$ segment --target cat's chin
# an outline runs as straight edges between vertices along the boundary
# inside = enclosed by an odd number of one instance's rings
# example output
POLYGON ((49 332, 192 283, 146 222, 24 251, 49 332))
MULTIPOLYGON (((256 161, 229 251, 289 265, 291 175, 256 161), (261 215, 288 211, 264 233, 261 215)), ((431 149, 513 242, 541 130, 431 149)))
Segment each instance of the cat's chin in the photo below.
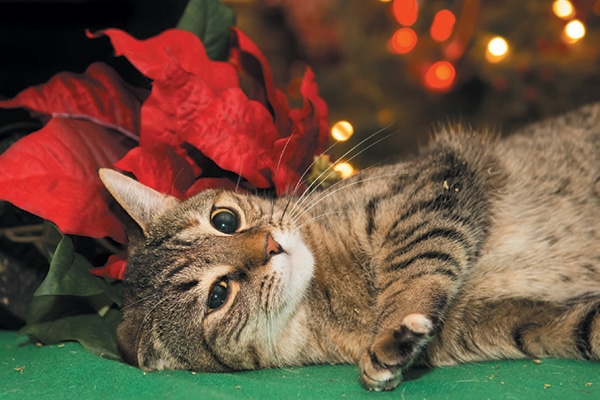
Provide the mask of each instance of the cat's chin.
POLYGON ((281 276, 281 280, 282 306, 286 307, 293 308, 301 301, 312 279, 315 265, 313 255, 305 243, 299 231, 280 231, 278 230, 272 233, 274 238, 284 251, 271 259, 271 266, 274 272, 281 276))

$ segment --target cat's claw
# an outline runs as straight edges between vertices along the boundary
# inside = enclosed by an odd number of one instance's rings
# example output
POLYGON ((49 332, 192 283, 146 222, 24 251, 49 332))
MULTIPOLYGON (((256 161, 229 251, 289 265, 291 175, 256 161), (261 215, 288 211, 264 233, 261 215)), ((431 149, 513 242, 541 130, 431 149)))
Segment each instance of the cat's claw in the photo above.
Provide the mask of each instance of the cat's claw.
POLYGON ((402 382, 402 371, 410 365, 430 338, 433 331, 433 325, 430 319, 421 314, 411 314, 404 318, 399 329, 395 330, 390 329, 379 332, 376 336, 369 350, 362 355, 359 364, 362 384, 368 389, 375 391, 389 391, 397 387, 402 382))

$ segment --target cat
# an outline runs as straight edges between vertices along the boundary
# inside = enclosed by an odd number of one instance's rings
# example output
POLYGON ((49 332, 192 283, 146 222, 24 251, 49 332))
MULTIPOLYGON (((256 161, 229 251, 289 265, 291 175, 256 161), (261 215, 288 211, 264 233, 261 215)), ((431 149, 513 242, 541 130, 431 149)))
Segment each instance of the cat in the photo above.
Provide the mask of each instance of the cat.
POLYGON ((114 170, 100 170, 101 180, 128 215, 129 255, 123 294, 123 319, 118 329, 118 346, 125 361, 146 370, 175 369, 214 372, 326 363, 358 363, 361 383, 369 390, 390 391, 401 383, 404 371, 412 365, 443 366, 483 360, 552 357, 600 360, 600 102, 529 126, 505 138, 458 126, 441 128, 416 158, 396 164, 369 168, 324 190, 306 191, 304 196, 271 198, 222 190, 207 190, 184 201, 157 192, 114 170))

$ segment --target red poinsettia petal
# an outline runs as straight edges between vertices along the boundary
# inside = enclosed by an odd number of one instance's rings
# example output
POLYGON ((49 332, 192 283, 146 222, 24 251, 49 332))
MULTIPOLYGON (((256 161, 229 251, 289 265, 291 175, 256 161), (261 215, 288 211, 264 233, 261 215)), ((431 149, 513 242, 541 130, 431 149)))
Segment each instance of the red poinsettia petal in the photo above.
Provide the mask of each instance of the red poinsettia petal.
POLYGON ((310 68, 307 68, 302 82, 301 91, 304 100, 302 109, 291 109, 289 115, 293 125, 293 129, 289 137, 277 140, 274 145, 274 152, 280 155, 280 166, 275 172, 273 180, 279 194, 301 190, 302 186, 296 187, 296 182, 304 177, 313 160, 314 156, 323 152, 329 138, 329 128, 327 118, 327 105, 319 95, 313 72, 310 68))
POLYGON ((91 37, 98 37, 104 35, 109 37, 117 55, 123 55, 144 75, 154 80, 168 80, 169 76, 165 74, 165 65, 175 62, 185 71, 192 73, 202 78, 214 88, 218 90, 238 86, 239 79, 234 67, 227 62, 213 61, 208 58, 204 46, 198 37, 190 32, 178 29, 169 29, 155 36, 145 40, 137 40, 123 31, 116 29, 106 29, 93 34, 87 33, 91 37))
POLYGON ((287 117, 288 113, 288 109, 287 98, 283 93, 276 89, 269 63, 264 55, 252 40, 236 27, 231 27, 234 34, 233 40, 232 57, 231 61, 238 65, 242 72, 250 75, 253 79, 255 86, 251 87, 249 95, 251 99, 258 101, 274 113, 273 117, 277 129, 283 136, 290 131, 290 125, 287 117))
POLYGON ((325 149, 329 140, 328 108, 326 103, 319 94, 314 72, 311 68, 307 67, 301 86, 301 92, 304 98, 304 105, 301 119, 307 122, 307 126, 312 129, 316 129, 315 136, 310 138, 317 146, 316 153, 319 154, 325 149))
POLYGON ((94 237, 99 238, 108 236, 120 242, 125 242, 125 235, 122 225, 109 209, 108 202, 109 196, 98 177, 98 168, 110 166, 122 157, 128 149, 119 140, 118 135, 88 121, 75 120, 63 118, 52 118, 44 128, 25 137, 14 144, 0 156, 0 199, 8 201, 18 207, 55 223, 63 233, 94 237))
POLYGON ((184 142, 192 145, 221 168, 242 176, 257 187, 268 187, 272 185, 269 171, 273 162, 269 152, 279 136, 273 124, 272 117, 266 108, 256 101, 250 101, 240 88, 232 88, 221 91, 212 90, 203 78, 182 70, 176 63, 170 63, 169 80, 156 80, 153 84, 152 93, 142 107, 142 121, 141 144, 163 142, 175 147, 184 142))
POLYGON ((189 188, 185 194, 186 198, 190 197, 203 191, 209 189, 222 189, 234 191, 244 191, 240 187, 230 180, 226 178, 200 178, 189 188))
POLYGON ((133 173, 140 182, 162 193, 168 194, 183 199, 184 193, 194 182, 194 172, 191 165, 181 156, 176 153, 174 148, 163 144, 157 144, 153 146, 138 146, 129 151, 126 156, 114 165, 116 168, 133 173))
POLYGON ((88 270, 94 275, 102 277, 118 279, 119 280, 123 280, 127 264, 127 254, 118 254, 114 255, 111 255, 104 266, 95 268, 88 270))
POLYGON ((312 69, 307 68, 302 82, 301 91, 304 100, 302 109, 288 109, 286 96, 280 91, 275 89, 269 65, 265 57, 251 40, 237 28, 232 28, 235 34, 234 50, 238 50, 234 55, 234 61, 238 63, 245 73, 249 73, 259 85, 259 90, 255 91, 255 96, 260 100, 260 87, 264 87, 263 91, 266 98, 263 102, 274 114, 274 124, 281 138, 273 143, 270 158, 279 160, 275 169, 270 170, 273 174, 273 182, 279 195, 285 193, 294 188, 304 172, 309 167, 314 155, 324 151, 328 138, 327 105, 319 95, 312 69))
POLYGON ((262 52, 248 36, 237 27, 231 27, 234 34, 233 48, 239 52, 234 52, 235 61, 240 63, 245 72, 260 82, 266 93, 269 101, 276 101, 276 88, 274 83, 270 66, 267 59, 262 52), (240 55, 248 57, 247 59, 239 59, 240 55))
POLYGON ((197 148, 220 167, 243 177, 255 186, 264 188, 272 185, 271 174, 277 159, 271 152, 278 135, 269 113, 259 102, 249 101, 241 89, 231 89, 223 92, 202 110, 198 109, 182 123, 180 134, 184 140, 197 148))
POLYGON ((0 101, 0 107, 10 108, 15 107, 24 107, 42 114, 46 114, 56 117, 66 117, 92 121, 99 125, 117 130, 126 136, 137 140, 140 127, 140 109, 142 101, 147 92, 129 87, 113 69, 102 63, 94 63, 82 74, 64 72, 57 74, 45 84, 25 89, 14 98, 9 100, 0 101))
POLYGON ((154 82, 152 92, 142 108, 141 144, 165 143, 175 147, 182 144, 183 140, 180 134, 182 125, 195 113, 206 107, 215 98, 215 91, 206 83, 204 79, 182 69, 180 65, 173 61, 164 65, 165 74, 169 79, 159 79, 154 82))

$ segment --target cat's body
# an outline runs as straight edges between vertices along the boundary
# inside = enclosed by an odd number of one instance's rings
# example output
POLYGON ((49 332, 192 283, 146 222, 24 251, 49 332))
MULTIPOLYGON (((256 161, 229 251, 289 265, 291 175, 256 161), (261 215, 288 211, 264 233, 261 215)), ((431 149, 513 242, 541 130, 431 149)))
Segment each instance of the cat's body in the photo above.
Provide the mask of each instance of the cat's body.
POLYGON ((109 170, 102 173, 105 184, 139 226, 130 230, 131 244, 124 294, 124 320, 119 329, 119 345, 126 361, 146 369, 189 369, 201 371, 222 371, 320 363, 359 363, 363 385, 374 390, 392 390, 402 379, 401 371, 415 362, 435 366, 490 359, 552 356, 600 360, 600 105, 594 105, 532 127, 503 141, 477 134, 441 132, 426 151, 413 161, 367 170, 330 188, 291 201, 286 198, 271 200, 221 191, 207 191, 182 203, 159 194, 109 170))

